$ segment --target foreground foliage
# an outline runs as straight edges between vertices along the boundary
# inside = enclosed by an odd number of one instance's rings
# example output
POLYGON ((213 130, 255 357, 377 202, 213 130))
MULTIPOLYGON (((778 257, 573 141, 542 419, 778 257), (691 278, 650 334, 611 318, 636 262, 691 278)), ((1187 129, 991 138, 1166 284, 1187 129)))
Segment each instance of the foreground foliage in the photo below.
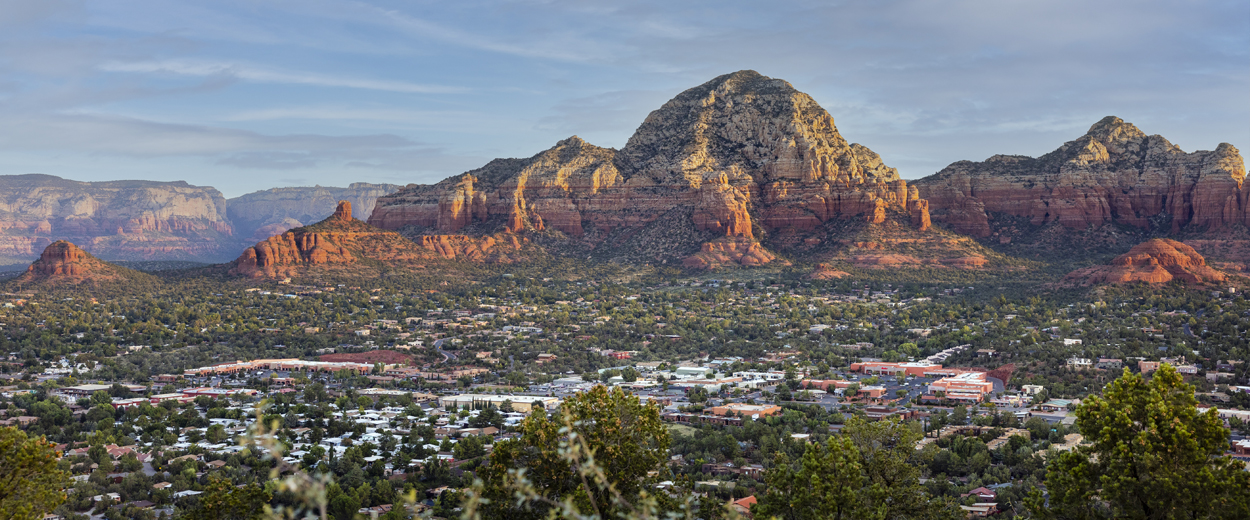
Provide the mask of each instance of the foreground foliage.
POLYGON ((62 490, 68 483, 68 474, 57 468, 58 454, 54 445, 41 438, 31 438, 15 427, 0 427, 0 519, 9 520, 38 519, 64 501, 66 496, 62 490))
POLYGON ((840 437, 830 437, 825 444, 815 443, 808 445, 796 468, 782 452, 778 454, 774 466, 766 475, 767 491, 753 510, 755 516, 789 519, 946 519, 955 520, 964 516, 951 502, 929 496, 919 484, 919 468, 909 459, 915 455, 920 434, 897 420, 871 422, 856 416, 847 423, 840 437))
POLYGON ((1049 465, 1046 480, 1049 502, 1037 491, 1027 503, 1038 518, 1073 520, 1113 518, 1126 519, 1221 519, 1250 518, 1250 476, 1241 462, 1223 455, 1229 444, 1229 433, 1214 409, 1198 414, 1193 390, 1173 367, 1164 363, 1148 382, 1140 375, 1127 372, 1108 386, 1102 397, 1092 396, 1076 410, 1077 423, 1089 444, 1061 455, 1049 465))

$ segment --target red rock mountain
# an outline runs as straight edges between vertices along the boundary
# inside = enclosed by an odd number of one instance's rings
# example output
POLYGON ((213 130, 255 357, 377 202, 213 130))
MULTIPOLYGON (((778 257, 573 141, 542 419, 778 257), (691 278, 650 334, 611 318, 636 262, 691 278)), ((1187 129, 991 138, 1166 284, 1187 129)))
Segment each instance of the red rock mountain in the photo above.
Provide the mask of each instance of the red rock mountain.
POLYGON ((1250 225, 1250 187, 1243 187, 1246 167, 1237 149, 1224 142, 1213 151, 1184 152, 1159 135, 1148 136, 1133 125, 1110 115, 1093 125, 1085 135, 1039 158, 997 155, 983 162, 957 161, 937 174, 912 182, 929 202, 931 218, 958 232, 985 238, 995 233, 995 220, 1005 217, 1024 217, 1035 226, 1054 222, 1069 228, 1089 228, 1111 223, 1146 229, 1161 227, 1167 232, 1212 230, 1232 225, 1250 225))
POLYGON ((682 93, 649 115, 621 151, 598 147, 573 136, 528 159, 497 159, 480 168, 431 185, 411 185, 392 195, 379 198, 369 223, 416 237, 449 233, 539 233, 557 231, 584 250, 631 248, 644 250, 643 257, 684 259, 687 266, 712 267, 729 264, 757 265, 771 262, 777 257, 759 243, 763 235, 798 238, 777 243, 801 243, 804 235, 832 220, 853 218, 881 224, 889 214, 900 215, 922 230, 930 224, 926 202, 871 150, 846 141, 837 130, 831 117, 815 100, 781 80, 769 78, 748 70, 722 76, 682 93))
POLYGON ((36 284, 77 284, 122 281, 130 279, 145 278, 150 276, 101 261, 68 241, 56 241, 47 246, 43 251, 39 259, 32 263, 24 274, 15 279, 14 284, 25 286, 36 284))
POLYGON ((416 243, 393 232, 382 230, 354 218, 350 201, 340 201, 334 214, 317 224, 293 229, 271 237, 247 249, 230 265, 229 274, 255 278, 300 276, 316 272, 343 272, 360 276, 358 269, 389 267, 423 269, 429 262, 444 259, 464 258, 479 261, 511 261, 508 255, 522 248, 521 241, 499 242, 491 237, 473 238, 458 236, 442 236, 416 243))
POLYGON ((1070 285, 1091 285, 1140 281, 1151 283, 1164 283, 1177 279, 1192 283, 1204 283, 1224 281, 1227 277, 1220 272, 1207 266, 1204 258, 1191 247, 1178 241, 1167 239, 1153 239, 1133 247, 1130 251, 1115 258, 1110 265, 1095 266, 1075 271, 1066 277, 1062 283, 1070 285))

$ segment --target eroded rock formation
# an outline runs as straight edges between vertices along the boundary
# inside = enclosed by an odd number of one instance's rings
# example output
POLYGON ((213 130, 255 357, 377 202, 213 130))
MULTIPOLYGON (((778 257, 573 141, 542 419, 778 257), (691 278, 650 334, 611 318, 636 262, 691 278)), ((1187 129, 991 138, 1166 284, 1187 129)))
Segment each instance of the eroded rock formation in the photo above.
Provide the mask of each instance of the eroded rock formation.
POLYGON ((255 278, 304 276, 312 272, 346 271, 358 266, 369 269, 379 266, 419 269, 432 260, 457 258, 480 261, 511 261, 508 255, 521 247, 520 240, 502 243, 490 237, 476 238, 443 235, 424 237, 421 243, 416 243, 394 232, 379 229, 353 217, 352 203, 340 200, 334 213, 324 220, 311 226, 295 228, 268 238, 245 250, 230 267, 229 274, 255 278))
POLYGON ((928 229, 928 204, 869 148, 847 142, 836 130, 832 117, 809 96, 794 89, 789 83, 747 70, 719 77, 682 93, 649 115, 621 151, 596 147, 574 136, 529 159, 501 159, 433 185, 411 185, 392 195, 379 198, 369 222, 384 229, 403 230, 410 235, 463 233, 468 227, 474 234, 556 230, 593 248, 616 245, 610 238, 631 234, 630 229, 646 227, 679 208, 690 208, 687 225, 706 234, 704 245, 692 244, 681 256, 691 255, 687 266, 716 266, 728 261, 740 265, 767 263, 776 258, 759 244, 759 230, 779 235, 808 233, 832 219, 857 218, 881 224, 890 212, 909 215, 916 228, 928 229))
POLYGON ((15 279, 14 283, 23 286, 34 284, 78 284, 88 282, 98 283, 124 280, 133 277, 145 277, 145 275, 101 261, 72 243, 63 240, 51 243, 43 251, 38 259, 30 265, 24 274, 15 279))
POLYGON ((1095 266, 1075 271, 1066 276, 1062 283, 1070 285, 1092 285, 1108 283, 1122 283, 1138 281, 1150 283, 1164 283, 1177 279, 1192 283, 1205 283, 1222 281, 1227 278, 1224 274, 1206 265, 1205 259, 1191 247, 1178 241, 1167 239, 1153 239, 1133 247, 1129 252, 1115 258, 1110 265, 1095 266))
POLYGON ((1246 168, 1237 148, 1223 142, 1213 151, 1184 152, 1159 135, 1148 136, 1133 125, 1110 115, 1093 125, 1085 135, 1039 158, 997 155, 982 162, 958 161, 936 174, 913 182, 929 205, 932 218, 959 232, 985 238, 993 233, 991 224, 997 214, 1027 218, 1034 226, 1055 222, 1070 228, 1097 227, 1110 222, 1145 229, 1162 226, 1165 231, 1217 229, 1232 224, 1250 225, 1250 189, 1243 187, 1246 168))

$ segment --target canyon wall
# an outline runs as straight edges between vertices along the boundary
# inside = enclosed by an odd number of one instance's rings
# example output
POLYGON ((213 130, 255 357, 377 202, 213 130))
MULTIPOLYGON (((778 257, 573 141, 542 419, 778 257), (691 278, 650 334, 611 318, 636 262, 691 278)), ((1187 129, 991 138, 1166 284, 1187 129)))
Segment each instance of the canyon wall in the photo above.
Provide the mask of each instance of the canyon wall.
POLYGON ((226 201, 216 189, 189 185, 184 182, 122 181, 100 182, 78 182, 47 175, 0 176, 0 259, 8 263, 28 261, 38 256, 40 251, 56 240, 69 240, 97 256, 119 260, 175 259, 205 261, 219 261, 234 255, 233 231, 226 214, 226 201))

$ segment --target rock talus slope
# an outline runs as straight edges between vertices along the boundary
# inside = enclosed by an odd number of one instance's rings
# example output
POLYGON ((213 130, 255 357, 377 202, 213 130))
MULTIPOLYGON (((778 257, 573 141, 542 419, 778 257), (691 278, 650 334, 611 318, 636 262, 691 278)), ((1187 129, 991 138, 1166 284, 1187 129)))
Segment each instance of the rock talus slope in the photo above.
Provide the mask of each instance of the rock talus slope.
POLYGON ((1138 281, 1150 283, 1164 283, 1177 279, 1192 283, 1206 283, 1224 281, 1227 277, 1222 273, 1206 265, 1205 259, 1191 247, 1178 241, 1167 239, 1153 239, 1133 247, 1129 252, 1115 258, 1109 265, 1095 266, 1075 271, 1064 278, 1063 283, 1069 285, 1092 285, 1110 283, 1122 283, 1138 281))
POLYGON ((918 229, 929 226, 928 204, 874 153, 863 146, 848 143, 838 132, 831 116, 812 99, 786 82, 747 70, 718 77, 677 96, 649 115, 621 151, 597 147, 573 136, 528 159, 501 159, 433 185, 410 185, 395 194, 379 198, 369 222, 379 227, 419 235, 468 231, 509 233, 558 231, 588 248, 615 247, 663 218, 689 214, 684 224, 703 238, 677 246, 676 256, 689 258, 686 265, 711 267, 724 264, 759 265, 777 258, 760 245, 760 234, 800 236, 833 219, 857 218, 880 224, 890 212, 907 215, 918 229))
POLYGON ((1086 134, 1039 158, 997 155, 982 162, 958 161, 936 174, 913 182, 928 201, 931 218, 958 232, 984 238, 993 234, 995 214, 1027 218, 1034 226, 1056 222, 1068 228, 1096 227, 1109 223, 1170 232, 1217 229, 1233 224, 1250 225, 1250 189, 1242 185, 1247 171, 1237 148, 1223 142, 1213 151, 1184 152, 1159 135, 1148 136, 1137 127, 1111 115, 1094 124, 1086 134))
POLYGON ((189 185, 183 182, 121 181, 99 182, 78 182, 47 175, 0 176, 0 257, 15 259, 33 259, 42 248, 59 239, 70 240, 96 255, 127 260, 170 259, 217 261, 233 255, 233 229, 226 215, 226 200, 216 189, 189 185))

